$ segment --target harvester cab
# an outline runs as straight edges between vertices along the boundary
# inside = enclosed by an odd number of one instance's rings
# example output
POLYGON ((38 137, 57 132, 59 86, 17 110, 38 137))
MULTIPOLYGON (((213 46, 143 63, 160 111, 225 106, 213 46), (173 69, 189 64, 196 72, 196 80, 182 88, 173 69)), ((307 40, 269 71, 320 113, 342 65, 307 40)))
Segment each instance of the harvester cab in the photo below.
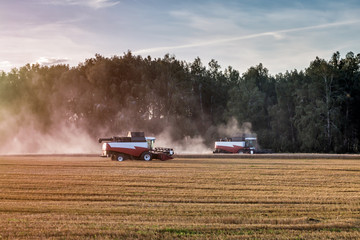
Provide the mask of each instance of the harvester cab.
POLYGON ((245 138, 245 148, 249 150, 247 151, 251 154, 253 154, 255 151, 257 146, 257 142, 256 138, 252 137, 249 137, 245 138))

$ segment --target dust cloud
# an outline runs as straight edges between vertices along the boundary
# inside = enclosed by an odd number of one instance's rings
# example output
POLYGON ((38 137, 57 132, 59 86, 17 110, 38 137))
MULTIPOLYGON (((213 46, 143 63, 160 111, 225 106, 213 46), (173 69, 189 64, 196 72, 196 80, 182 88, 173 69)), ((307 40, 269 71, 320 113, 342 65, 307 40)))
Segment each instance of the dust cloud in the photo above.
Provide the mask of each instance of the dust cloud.
MULTIPOLYGON (((38 124, 36 118, 29 113, 26 109, 22 109, 15 114, 11 111, 1 110, 0 115, 0 130, 2 137, 0 140, 0 155, 15 154, 100 154, 102 145, 97 142, 97 138, 90 134, 86 128, 74 123, 74 121, 79 121, 79 119, 74 120, 72 114, 67 121, 57 121, 53 120, 48 128, 45 131, 42 126, 38 124)), ((168 126, 159 134, 152 134, 146 131, 152 128, 141 129, 137 126, 133 126, 129 123, 122 125, 122 133, 111 132, 109 135, 109 129, 102 129, 103 133, 99 130, 100 126, 94 127, 94 131, 98 133, 98 137, 126 136, 128 131, 145 131, 145 136, 152 136, 156 137, 155 147, 162 147, 173 148, 176 154, 212 154, 214 143, 219 137, 250 136, 256 136, 251 130, 251 123, 245 122, 240 125, 235 118, 231 118, 226 124, 211 127, 207 136, 185 136, 182 138, 174 139, 171 132, 176 131, 176 126, 168 126)), ((59 113, 53 113, 52 118, 57 118, 59 113)))
POLYGON ((227 137, 245 136, 250 137, 256 137, 256 134, 252 132, 252 124, 249 122, 245 122, 240 125, 239 124, 235 117, 231 117, 226 124, 222 124, 216 127, 216 126, 211 127, 209 131, 214 133, 208 135, 218 136, 218 138, 214 137, 210 139, 206 139, 202 136, 193 136, 195 137, 186 136, 179 140, 173 140, 171 135, 172 127, 167 128, 160 134, 156 138, 156 146, 163 147, 169 147, 173 148, 176 154, 211 154, 213 151, 214 142, 220 138, 227 137))
POLYGON ((232 116, 226 124, 223 124, 218 127, 218 133, 220 136, 221 137, 236 137, 241 136, 256 137, 256 134, 252 132, 252 124, 249 122, 245 122, 240 125, 242 126, 239 126, 239 124, 236 118, 232 116))
POLYGON ((23 110, 13 115, 10 111, 1 111, 0 126, 0 130, 2 137, 0 141, 0 154, 4 155, 15 154, 74 154, 97 153, 100 151, 99 146, 95 140, 84 130, 70 123, 57 123, 51 126, 50 130, 44 131, 41 126, 38 125, 35 118, 23 110))
POLYGON ((158 147, 164 147, 173 148, 176 155, 177 154, 208 154, 212 153, 212 149, 208 147, 205 143, 205 140, 200 136, 193 136, 195 137, 186 136, 182 139, 178 140, 173 140, 173 139, 170 133, 171 133, 171 127, 167 127, 162 133, 157 136, 156 137, 156 141, 155 145, 158 147))

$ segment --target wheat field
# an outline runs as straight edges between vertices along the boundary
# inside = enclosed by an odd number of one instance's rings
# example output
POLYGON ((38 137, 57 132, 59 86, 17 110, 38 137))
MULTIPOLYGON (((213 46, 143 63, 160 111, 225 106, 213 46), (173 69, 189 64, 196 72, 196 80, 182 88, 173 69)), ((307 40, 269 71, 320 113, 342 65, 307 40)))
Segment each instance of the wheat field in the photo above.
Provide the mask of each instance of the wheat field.
POLYGON ((0 156, 0 239, 360 239, 360 159, 261 159, 179 158, 168 161, 131 161, 117 162, 94 156, 53 156, 0 156))

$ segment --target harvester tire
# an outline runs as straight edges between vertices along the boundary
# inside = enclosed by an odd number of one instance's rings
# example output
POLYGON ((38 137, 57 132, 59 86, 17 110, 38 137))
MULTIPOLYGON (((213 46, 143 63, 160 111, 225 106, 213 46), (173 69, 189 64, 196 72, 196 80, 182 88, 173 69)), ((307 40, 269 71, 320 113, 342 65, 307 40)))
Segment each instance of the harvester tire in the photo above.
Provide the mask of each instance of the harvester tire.
POLYGON ((119 154, 116 156, 116 160, 119 161, 124 161, 125 160, 125 156, 123 154, 119 154))
POLYGON ((142 152, 141 159, 147 161, 151 161, 152 159, 152 154, 149 152, 144 152, 143 154, 142 152))

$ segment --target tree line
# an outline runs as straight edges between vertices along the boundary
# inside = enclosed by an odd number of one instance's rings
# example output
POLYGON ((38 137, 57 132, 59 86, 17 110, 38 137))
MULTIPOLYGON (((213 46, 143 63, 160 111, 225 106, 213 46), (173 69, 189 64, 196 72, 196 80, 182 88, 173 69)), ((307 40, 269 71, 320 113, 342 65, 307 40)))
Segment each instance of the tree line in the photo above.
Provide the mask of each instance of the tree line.
POLYGON ((216 128, 234 118, 240 123, 250 122, 261 147, 271 149, 276 152, 291 152, 358 153, 360 134, 360 54, 348 53, 343 59, 337 51, 328 61, 317 57, 310 64, 307 69, 299 71, 295 70, 271 76, 266 68, 261 64, 251 67, 243 74, 229 66, 222 70, 217 60, 212 60, 205 66, 199 57, 190 63, 179 60, 168 54, 161 58, 135 56, 129 51, 122 56, 104 57, 98 54, 75 67, 64 65, 42 66, 38 64, 27 65, 0 74, 0 133, 3 137, 0 142, 9 139, 25 125, 45 134, 60 124, 71 125, 83 129, 93 137, 120 135, 128 130, 140 130, 155 135, 167 130, 175 141, 188 136, 202 136, 211 147, 215 139, 221 137, 216 128), (14 123, 9 130, 5 122, 10 119, 14 123))

